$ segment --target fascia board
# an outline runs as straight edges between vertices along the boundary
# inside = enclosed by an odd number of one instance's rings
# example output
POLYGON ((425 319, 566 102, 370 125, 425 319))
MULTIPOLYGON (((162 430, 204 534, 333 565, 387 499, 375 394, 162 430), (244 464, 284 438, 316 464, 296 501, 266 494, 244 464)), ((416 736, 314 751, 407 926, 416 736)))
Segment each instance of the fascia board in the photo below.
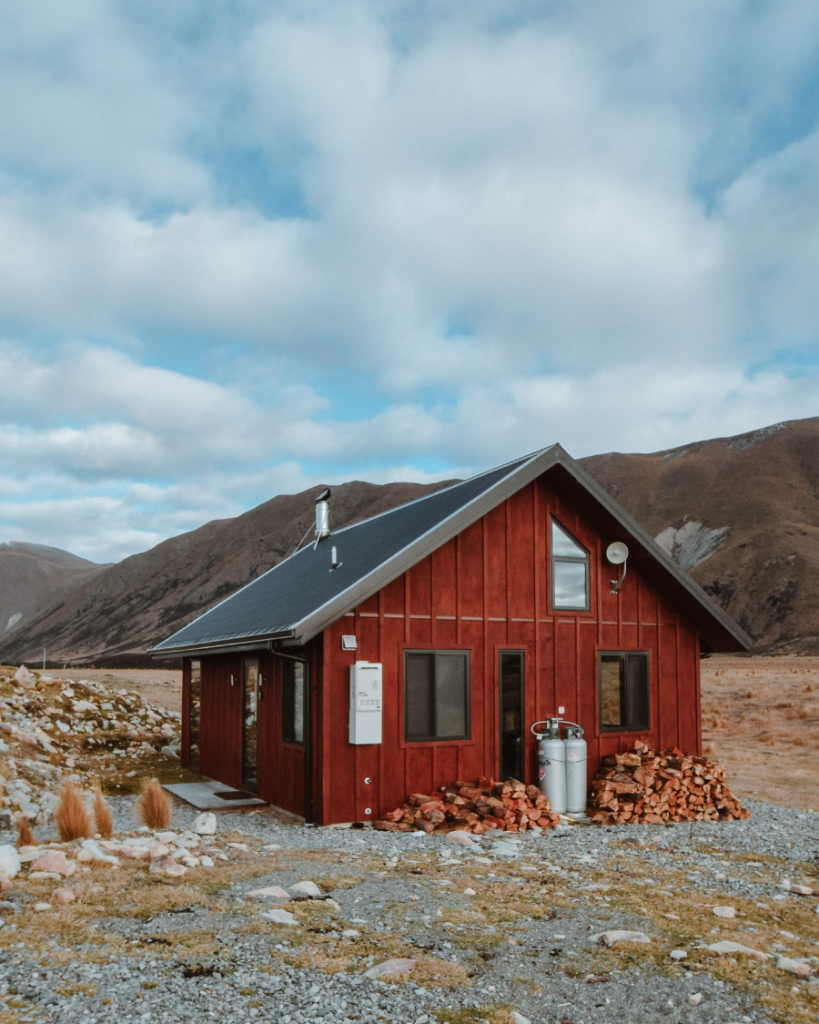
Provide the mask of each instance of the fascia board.
POLYGON ((237 652, 249 650, 271 649, 272 640, 290 639, 293 635, 293 631, 289 630, 285 632, 265 633, 258 636, 247 636, 234 639, 230 638, 207 641, 200 644, 187 644, 175 648, 159 647, 152 648, 147 651, 155 661, 165 658, 173 658, 195 654, 215 654, 237 652))
POLYGON ((612 499, 601 485, 561 448, 561 457, 557 461, 615 518, 710 615, 739 643, 747 650, 753 645, 753 640, 673 559, 623 508, 612 499))
POLYGON ((299 642, 307 642, 347 612, 391 582, 452 538, 460 533, 529 483, 536 479, 559 461, 559 454, 566 454, 558 444, 537 453, 528 461, 484 492, 440 522, 360 580, 293 626, 294 635, 299 642))

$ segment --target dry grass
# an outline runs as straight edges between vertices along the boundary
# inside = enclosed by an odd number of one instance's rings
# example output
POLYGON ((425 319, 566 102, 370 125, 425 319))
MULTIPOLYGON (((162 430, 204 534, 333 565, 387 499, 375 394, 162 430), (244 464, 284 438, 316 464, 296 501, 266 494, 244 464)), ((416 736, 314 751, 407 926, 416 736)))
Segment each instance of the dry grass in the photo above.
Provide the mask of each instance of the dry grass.
POLYGON ((94 816, 97 831, 103 839, 110 839, 113 833, 113 817, 110 809, 103 796, 100 784, 97 782, 94 788, 94 802, 93 804, 94 816))
POLYGON ((141 794, 136 804, 136 809, 139 817, 148 828, 154 831, 160 831, 168 828, 171 821, 172 801, 169 795, 165 792, 157 779, 144 780, 141 789, 141 794))
POLYGON ((738 798, 751 797, 789 806, 819 810, 819 702, 815 695, 819 687, 819 657, 778 657, 717 655, 702 661, 702 726, 705 752, 727 765, 729 786, 738 798))
POLYGON ((81 796, 71 782, 66 782, 63 787, 60 802, 55 813, 55 820, 61 841, 68 842, 78 839, 89 838, 93 832, 90 819, 81 796))
POLYGON ((18 829, 17 848, 20 849, 25 846, 32 846, 39 844, 32 830, 28 819, 26 815, 21 815, 19 820, 18 829))

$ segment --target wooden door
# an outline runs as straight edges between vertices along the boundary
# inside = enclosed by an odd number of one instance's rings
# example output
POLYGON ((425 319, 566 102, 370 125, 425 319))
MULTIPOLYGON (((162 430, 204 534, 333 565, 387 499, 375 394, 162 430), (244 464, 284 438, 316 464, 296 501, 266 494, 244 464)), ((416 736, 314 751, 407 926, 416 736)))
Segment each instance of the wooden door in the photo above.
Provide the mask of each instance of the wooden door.
POLYGON ((263 660, 261 671, 261 697, 258 707, 258 719, 259 795, 270 803, 305 817, 308 782, 306 777, 307 755, 310 740, 309 691, 309 671, 306 661, 271 654, 263 660))

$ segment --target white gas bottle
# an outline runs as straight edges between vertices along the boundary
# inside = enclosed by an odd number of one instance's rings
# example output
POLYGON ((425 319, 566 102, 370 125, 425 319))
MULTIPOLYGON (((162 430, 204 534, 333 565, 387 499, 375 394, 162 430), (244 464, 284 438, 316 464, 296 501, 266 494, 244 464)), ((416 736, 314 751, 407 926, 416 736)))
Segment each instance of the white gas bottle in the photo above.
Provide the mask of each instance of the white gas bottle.
POLYGON ((538 775, 540 788, 549 801, 553 812, 565 814, 567 809, 566 798, 566 775, 565 744, 560 735, 560 727, 557 718, 535 724, 530 728, 538 740, 538 775), (537 726, 546 725, 543 731, 536 731, 537 726))
POLYGON ((587 802, 587 745, 583 737, 583 728, 575 724, 566 726, 564 743, 566 760, 565 771, 566 797, 567 813, 573 817, 585 817, 587 802))

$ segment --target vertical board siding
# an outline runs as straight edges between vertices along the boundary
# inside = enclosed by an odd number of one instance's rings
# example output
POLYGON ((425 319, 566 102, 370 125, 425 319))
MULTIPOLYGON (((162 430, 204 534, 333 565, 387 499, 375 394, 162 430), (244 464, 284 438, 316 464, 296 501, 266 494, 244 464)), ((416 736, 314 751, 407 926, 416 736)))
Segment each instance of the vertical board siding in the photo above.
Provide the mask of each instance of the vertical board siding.
POLYGON ((242 662, 240 656, 228 655, 215 655, 201 658, 200 759, 200 770, 202 774, 233 788, 240 788, 242 780, 242 689, 241 680, 242 662), (231 686, 231 675, 235 682, 231 686))
POLYGON ((321 645, 322 679, 314 710, 316 725, 315 821, 326 823, 371 819, 403 803, 410 792, 427 792, 456 780, 497 775, 499 758, 498 651, 513 648, 525 651, 525 729, 527 782, 537 782, 536 742, 528 728, 532 722, 556 715, 558 706, 565 706, 565 717, 582 725, 589 745, 589 779, 597 772, 602 756, 622 750, 639 738, 657 745, 699 750, 699 638, 664 598, 630 569, 617 597, 608 583, 620 573, 604 559, 610 538, 600 536, 542 480, 529 485, 419 563, 315 639, 321 645), (407 744, 404 740, 403 673, 405 649, 468 649, 471 668, 471 736, 467 741, 407 744), (650 656, 651 726, 647 733, 600 733, 597 680, 599 650, 645 650, 650 656), (587 613, 551 610, 548 520, 554 514, 590 551, 591 608, 587 613), (349 669, 356 659, 383 664, 383 744, 353 747, 348 742, 349 669), (341 634, 356 633, 358 651, 341 652, 341 634))

